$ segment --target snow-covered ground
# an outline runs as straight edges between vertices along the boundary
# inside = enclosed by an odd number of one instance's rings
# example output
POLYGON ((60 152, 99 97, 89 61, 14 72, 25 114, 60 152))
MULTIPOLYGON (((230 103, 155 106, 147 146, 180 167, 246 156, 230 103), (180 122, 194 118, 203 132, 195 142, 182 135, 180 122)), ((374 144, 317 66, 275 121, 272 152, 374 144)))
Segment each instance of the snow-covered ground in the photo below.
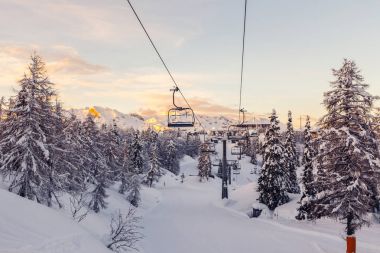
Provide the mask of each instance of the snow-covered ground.
MULTIPOLYGON (((345 252, 345 246, 343 226, 337 222, 325 219, 315 223, 305 221, 301 222, 294 219, 299 196, 292 195, 292 201, 285 205, 278 207, 274 213, 265 210, 259 218, 250 219, 247 215, 258 196, 256 191, 258 174, 251 174, 253 167, 249 162, 249 156, 241 159, 242 169, 241 174, 233 176, 233 182, 229 187, 229 200, 221 200, 221 180, 217 178, 204 182, 199 182, 197 175, 197 161, 186 156, 181 162, 181 169, 185 176, 184 184, 176 175, 167 172, 153 188, 142 187, 142 202, 137 213, 142 216, 142 222, 144 238, 138 245, 141 253, 229 253, 233 252, 294 253, 330 253, 345 252)), ((79 224, 72 220, 70 216, 68 199, 63 198, 66 210, 56 210, 19 197, 4 190, 0 190, 1 205, 0 210, 0 253, 47 253, 56 252, 67 253, 71 252, 96 253, 110 252, 104 245, 108 233, 111 215, 118 210, 125 211, 130 207, 124 196, 117 193, 117 184, 107 191, 109 206, 98 214, 92 213, 79 224)), ((364 228, 357 233, 359 253, 380 253, 380 225, 376 224, 368 228, 364 228)), ((236 158, 230 154, 231 143, 227 145, 228 159, 236 158)), ((220 142, 216 147, 220 155, 222 147, 220 142)))
MULTIPOLYGON (((257 175, 251 173, 252 166, 249 162, 248 157, 242 159, 242 171, 229 188, 230 199, 221 201, 221 179, 212 179, 208 182, 199 182, 198 178, 190 175, 196 175, 196 161, 188 157, 182 161, 182 171, 186 176, 184 184, 178 181, 158 190, 162 193, 160 202, 152 209, 144 215, 144 229, 145 239, 142 245, 144 253, 191 253, 198 252, 211 253, 252 252, 275 253, 279 252, 290 253, 320 253, 324 252, 329 253, 345 252, 345 246, 343 226, 335 221, 323 220, 316 223, 310 222, 301 222, 294 219, 299 196, 293 194, 291 202, 276 209, 273 215, 268 210, 259 218, 249 219, 246 213, 257 199, 256 185, 257 175)), ((365 228, 357 233, 358 243, 358 252, 375 253, 380 251, 380 225, 376 224, 369 228, 365 228)), ((221 143, 216 149, 221 150, 221 143)), ((232 144, 229 144, 228 153, 232 144)), ((233 157, 229 154, 228 160, 233 157)))

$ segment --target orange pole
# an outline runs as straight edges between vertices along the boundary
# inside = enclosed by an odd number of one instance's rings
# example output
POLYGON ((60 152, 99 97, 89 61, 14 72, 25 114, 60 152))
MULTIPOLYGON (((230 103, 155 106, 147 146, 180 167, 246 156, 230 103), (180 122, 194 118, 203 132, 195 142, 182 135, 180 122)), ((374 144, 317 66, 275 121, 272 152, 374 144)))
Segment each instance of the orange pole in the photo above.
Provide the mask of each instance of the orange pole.
POLYGON ((347 236, 346 243, 347 241, 347 249, 346 253, 356 253, 356 237, 354 236, 347 236))

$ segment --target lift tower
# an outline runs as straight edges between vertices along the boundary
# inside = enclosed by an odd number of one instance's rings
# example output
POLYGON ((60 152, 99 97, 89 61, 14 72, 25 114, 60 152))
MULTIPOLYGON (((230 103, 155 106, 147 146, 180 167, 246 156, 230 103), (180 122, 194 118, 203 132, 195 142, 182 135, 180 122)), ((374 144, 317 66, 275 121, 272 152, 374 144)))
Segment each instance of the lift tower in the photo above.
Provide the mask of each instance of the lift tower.
POLYGON ((227 141, 225 138, 223 141, 223 149, 222 168, 222 199, 227 198, 228 200, 228 167, 229 167, 227 163, 227 149, 226 147, 227 141))

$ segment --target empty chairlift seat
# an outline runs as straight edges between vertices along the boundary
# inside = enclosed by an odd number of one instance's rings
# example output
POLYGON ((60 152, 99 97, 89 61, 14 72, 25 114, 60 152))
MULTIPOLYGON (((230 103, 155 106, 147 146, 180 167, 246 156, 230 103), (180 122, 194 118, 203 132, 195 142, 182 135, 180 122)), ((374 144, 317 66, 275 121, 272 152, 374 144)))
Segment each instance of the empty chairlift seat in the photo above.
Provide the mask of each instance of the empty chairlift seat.
POLYGON ((171 108, 168 113, 168 127, 194 127, 194 121, 195 121, 194 117, 194 113, 192 109, 190 108, 174 107, 176 108, 171 108))
POLYGON ((190 108, 185 107, 177 106, 175 102, 175 93, 179 91, 178 87, 176 87, 170 91, 174 92, 172 94, 172 98, 173 108, 171 108, 168 112, 168 117, 167 119, 168 123, 168 127, 172 128, 185 127, 194 127, 195 120, 195 116, 193 110, 190 108))
POLYGON ((231 150, 231 155, 241 155, 242 153, 242 147, 240 146, 234 146, 236 147, 232 147, 231 150))

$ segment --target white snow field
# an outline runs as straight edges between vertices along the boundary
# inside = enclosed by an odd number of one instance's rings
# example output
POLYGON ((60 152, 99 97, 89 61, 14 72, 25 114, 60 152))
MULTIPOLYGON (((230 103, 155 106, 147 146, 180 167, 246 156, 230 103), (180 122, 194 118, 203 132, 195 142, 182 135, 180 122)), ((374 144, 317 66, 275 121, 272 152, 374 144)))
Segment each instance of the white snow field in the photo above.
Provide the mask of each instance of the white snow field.
MULTIPOLYGON (((138 214, 142 216, 142 222, 144 238, 138 246, 141 253, 244 253, 248 252, 267 253, 345 253, 344 226, 332 220, 321 220, 316 223, 294 220, 299 195, 291 195, 293 201, 276 209, 274 213, 264 210, 260 218, 249 219, 247 215, 258 196, 256 191, 258 175, 251 174, 252 166, 249 162, 249 157, 243 157, 241 175, 234 175, 232 185, 229 186, 229 200, 221 200, 221 181, 217 178, 204 182, 199 182, 197 175, 197 161, 187 156, 181 162, 182 171, 185 175, 185 182, 181 183, 179 177, 167 172, 153 188, 142 187, 142 203, 138 209, 138 214)), ((0 189, 0 253, 100 253, 111 252, 104 246, 111 216, 117 210, 127 210, 129 205, 124 196, 117 193, 117 185, 107 190, 109 207, 98 214, 92 213, 79 224, 71 219, 68 201, 65 196, 61 199, 66 208, 60 210, 49 208, 0 189)), ((375 224, 368 228, 364 228, 357 233, 358 253, 380 253, 380 224, 375 224)), ((216 147, 221 155, 221 143, 216 147)), ((229 154, 228 159, 236 158, 229 154)), ((226 151, 230 152, 230 143, 226 151)))
MULTIPOLYGON (((246 214, 257 198, 256 185, 257 175, 250 174, 252 166, 249 162, 248 157, 242 159, 242 172, 229 188, 229 200, 221 201, 221 181, 217 179, 200 183, 198 178, 188 175, 196 175, 196 161, 188 157, 182 161, 182 171, 186 176, 184 184, 178 182, 169 184, 158 190, 162 193, 161 200, 158 205, 144 214, 144 230, 145 238, 142 244, 143 253, 224 253, 239 252, 276 253, 332 253, 345 252, 344 229, 342 225, 337 222, 329 220, 323 220, 316 223, 295 221, 297 202, 300 196, 293 195, 293 201, 278 208, 273 215, 269 211, 265 211, 260 218, 249 219, 246 214)), ((376 224, 368 228, 364 228, 357 233, 358 247, 358 253, 380 253, 380 225, 376 224)), ((220 144, 217 150, 221 150, 220 144)), ((228 159, 233 157, 229 155, 228 159)))
POLYGON ((1 201, 0 212, 0 253, 64 253, 68 252, 85 253, 93 252, 94 253, 102 253, 113 252, 104 247, 100 241, 78 225, 77 223, 64 216, 56 210, 49 208, 0 189, 0 197, 1 201))

